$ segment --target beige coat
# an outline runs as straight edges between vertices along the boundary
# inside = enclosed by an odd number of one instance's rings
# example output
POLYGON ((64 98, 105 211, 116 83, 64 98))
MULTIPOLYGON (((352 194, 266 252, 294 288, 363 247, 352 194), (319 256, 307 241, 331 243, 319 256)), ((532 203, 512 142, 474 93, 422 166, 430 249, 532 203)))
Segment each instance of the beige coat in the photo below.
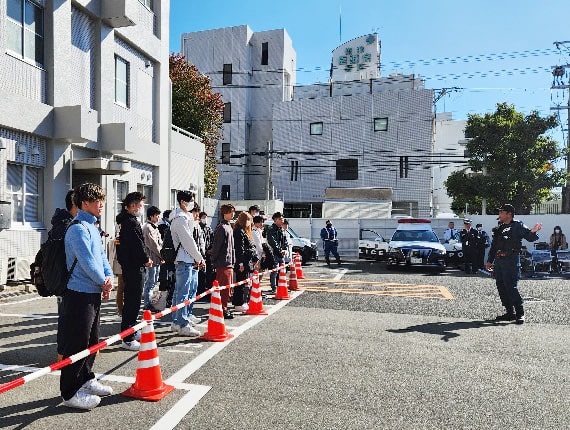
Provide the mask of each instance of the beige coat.
POLYGON ((161 260, 160 253, 162 246, 162 241, 160 233, 157 226, 151 222, 146 222, 143 227, 143 235, 145 247, 145 251, 154 264, 158 264, 161 260))

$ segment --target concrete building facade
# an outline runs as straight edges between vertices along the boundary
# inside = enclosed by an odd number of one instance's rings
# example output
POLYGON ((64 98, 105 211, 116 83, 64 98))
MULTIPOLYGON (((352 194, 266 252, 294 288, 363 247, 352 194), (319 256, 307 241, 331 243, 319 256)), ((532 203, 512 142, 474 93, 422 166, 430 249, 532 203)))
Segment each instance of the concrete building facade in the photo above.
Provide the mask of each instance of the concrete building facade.
POLYGON ((246 25, 182 34, 181 39, 182 54, 202 73, 210 77, 213 90, 221 94, 225 104, 223 138, 218 146, 219 166, 220 173, 216 198, 225 200, 268 199, 267 186, 267 157, 270 143, 273 139, 272 132, 272 108, 275 103, 292 100, 292 87, 296 81, 296 56, 290 37, 284 29, 254 32, 246 25))
MULTIPOLYGON (((204 149, 200 139, 170 125, 171 102, 169 72, 169 1, 144 0, 0 0, 0 149, 0 185, 0 198, 6 223, 0 228, 0 254, 13 264, 33 258, 48 228, 55 208, 64 206, 64 197, 68 189, 86 181, 97 183, 106 189, 107 199, 100 226, 109 233, 114 233, 114 220, 122 199, 129 192, 140 190, 148 197, 147 203, 164 209, 173 206, 172 197, 176 190, 194 188, 199 194, 203 183, 204 149)), ((6 267, 0 270, 0 284, 6 275, 6 267)))

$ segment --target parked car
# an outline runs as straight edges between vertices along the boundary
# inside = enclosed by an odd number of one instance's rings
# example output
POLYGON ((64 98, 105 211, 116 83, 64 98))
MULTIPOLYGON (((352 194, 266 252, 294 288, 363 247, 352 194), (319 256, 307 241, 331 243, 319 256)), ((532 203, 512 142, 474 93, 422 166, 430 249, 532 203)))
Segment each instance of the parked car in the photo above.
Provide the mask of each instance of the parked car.
MULTIPOLYGON (((302 264, 305 264, 310 261, 318 260, 318 248, 316 242, 312 242, 308 239, 300 236, 289 226, 288 231, 291 237, 292 247, 292 253, 299 253, 302 260, 302 264)), ((264 229, 270 226, 274 222, 270 220, 264 222, 264 229)))
POLYGON ((376 231, 369 229, 361 229, 361 235, 364 231, 373 233, 376 237, 372 240, 366 239, 360 239, 358 243, 359 251, 359 259, 364 259, 380 261, 384 261, 386 258, 389 245, 388 246, 389 241, 376 231))
POLYGON ((464 258, 462 249, 462 245, 459 232, 456 233, 448 242, 444 242, 443 245, 446 250, 446 261, 448 268, 449 266, 460 267, 464 262, 464 258))
POLYGON ((399 266, 414 266, 433 267, 442 271, 446 269, 446 250, 433 230, 429 219, 405 218, 407 219, 399 219, 397 228, 392 237, 389 244, 387 256, 387 268, 390 269, 399 266))

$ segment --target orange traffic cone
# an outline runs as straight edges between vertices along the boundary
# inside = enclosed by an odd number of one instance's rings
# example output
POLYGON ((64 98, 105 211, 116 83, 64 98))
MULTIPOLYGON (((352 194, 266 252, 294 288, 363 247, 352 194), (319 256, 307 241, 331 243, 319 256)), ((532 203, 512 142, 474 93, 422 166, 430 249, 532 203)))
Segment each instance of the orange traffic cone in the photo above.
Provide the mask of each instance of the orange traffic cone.
POLYGON ((286 272, 284 263, 280 263, 280 268, 277 291, 273 299, 282 300, 288 300, 291 298, 288 294, 288 289, 287 285, 286 272))
POLYGON ((288 289, 292 291, 296 291, 300 290, 297 279, 295 264, 293 263, 291 268, 289 272, 289 282, 288 289))
POLYGON ((258 271, 254 270, 252 284, 250 295, 249 308, 244 314, 249 315, 269 315, 264 309, 262 299, 261 288, 259 280, 258 271))
POLYGON ((230 339, 234 337, 234 335, 227 332, 225 328, 223 312, 220 291, 215 288, 220 286, 217 281, 213 281, 213 286, 212 284, 213 291, 211 295, 211 303, 208 322, 207 331, 197 339, 208 341, 222 342, 230 339))
POLYGON ((142 318, 149 323, 142 329, 140 347, 138 354, 138 367, 136 371, 136 378, 134 384, 127 390, 122 393, 123 396, 136 398, 141 400, 156 401, 160 400, 173 390, 175 387, 165 384, 162 380, 155 335, 152 319, 152 315, 150 311, 146 310, 142 318))
POLYGON ((295 259, 295 265, 296 277, 299 279, 305 279, 303 274, 302 267, 302 260, 300 255, 297 251, 295 259))

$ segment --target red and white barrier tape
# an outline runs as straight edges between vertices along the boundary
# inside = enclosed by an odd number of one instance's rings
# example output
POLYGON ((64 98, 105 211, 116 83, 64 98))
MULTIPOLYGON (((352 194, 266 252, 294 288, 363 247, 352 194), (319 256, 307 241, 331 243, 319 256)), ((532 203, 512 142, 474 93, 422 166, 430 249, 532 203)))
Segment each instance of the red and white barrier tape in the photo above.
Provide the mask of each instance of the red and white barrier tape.
MULTIPOLYGON (((69 357, 9 382, 0 385, 0 394, 22 385, 26 383, 76 362, 104 348, 117 342, 143 328, 149 322, 142 320, 141 322, 99 343, 69 357)), ((254 277, 252 276, 245 280, 227 285, 209 289, 192 299, 187 300, 153 315, 152 321, 166 315, 181 309, 209 294, 215 290, 222 290, 247 283, 254 277)), ((280 266, 257 274, 260 275, 280 270, 280 266)), ((290 265, 294 268, 294 262, 290 265)))

